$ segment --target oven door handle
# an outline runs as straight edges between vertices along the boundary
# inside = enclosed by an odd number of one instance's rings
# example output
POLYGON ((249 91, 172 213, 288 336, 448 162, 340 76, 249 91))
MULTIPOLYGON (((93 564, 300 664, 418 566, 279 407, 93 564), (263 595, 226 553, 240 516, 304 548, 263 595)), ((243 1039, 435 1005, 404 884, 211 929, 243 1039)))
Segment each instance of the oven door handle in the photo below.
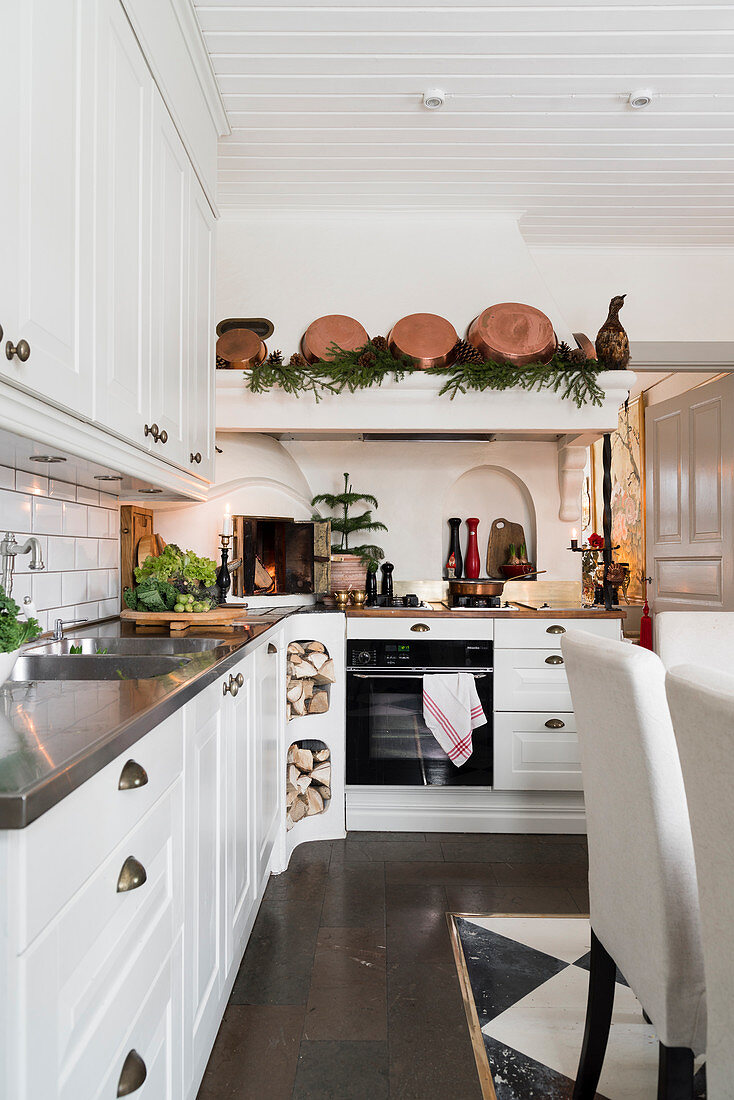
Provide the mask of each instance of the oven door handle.
MULTIPOLYGON (((431 675, 434 673, 373 673, 352 672, 348 673, 355 678, 364 679, 423 679, 425 675, 431 675)), ((490 673, 488 671, 478 672, 466 671, 476 679, 487 677, 490 673)), ((460 672, 466 670, 456 670, 460 672)))

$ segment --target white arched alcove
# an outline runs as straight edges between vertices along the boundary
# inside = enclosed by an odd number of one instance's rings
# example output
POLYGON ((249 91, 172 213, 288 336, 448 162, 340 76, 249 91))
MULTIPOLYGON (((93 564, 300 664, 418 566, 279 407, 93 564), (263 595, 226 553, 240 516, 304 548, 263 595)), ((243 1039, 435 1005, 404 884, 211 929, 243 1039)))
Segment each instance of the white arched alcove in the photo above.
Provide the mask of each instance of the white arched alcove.
MULTIPOLYGON (((497 517, 521 524, 524 530, 529 561, 535 562, 537 545, 535 509, 531 495, 525 483, 515 474, 505 467, 490 465, 481 465, 466 471, 453 484, 446 495, 443 503, 444 547, 443 556, 444 562, 448 554, 449 536, 448 518, 455 517, 479 517, 478 537, 482 576, 486 575, 487 546, 491 524, 497 517)), ((467 533, 466 525, 462 523, 461 534, 461 549, 465 559, 467 533)))

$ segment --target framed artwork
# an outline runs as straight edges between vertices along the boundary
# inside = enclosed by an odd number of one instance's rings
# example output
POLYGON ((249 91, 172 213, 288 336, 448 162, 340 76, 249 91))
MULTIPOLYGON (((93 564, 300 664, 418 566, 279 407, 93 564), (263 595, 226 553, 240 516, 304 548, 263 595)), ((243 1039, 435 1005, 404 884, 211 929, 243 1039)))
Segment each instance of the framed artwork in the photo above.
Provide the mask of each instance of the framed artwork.
MULTIPOLYGON (((620 548, 613 552, 614 561, 628 563, 630 571, 630 582, 627 595, 630 600, 644 601, 644 578, 646 571, 644 404, 642 394, 620 407, 617 430, 611 434, 612 520, 612 543, 620 548)), ((598 439, 591 447, 591 456, 593 529, 602 535, 603 502, 602 491, 603 476, 602 440, 598 439)))

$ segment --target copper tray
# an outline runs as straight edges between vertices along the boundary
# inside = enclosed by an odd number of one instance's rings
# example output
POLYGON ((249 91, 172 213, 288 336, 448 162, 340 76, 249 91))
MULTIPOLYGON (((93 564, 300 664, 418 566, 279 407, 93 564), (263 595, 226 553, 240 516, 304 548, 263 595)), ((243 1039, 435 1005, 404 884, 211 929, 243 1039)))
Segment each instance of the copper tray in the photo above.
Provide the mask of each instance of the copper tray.
POLYGON ((320 360, 329 360, 329 348, 334 344, 347 351, 353 351, 365 345, 369 339, 368 333, 358 320, 345 315, 326 315, 311 322, 302 338, 301 345, 303 354, 309 363, 315 363, 320 360))
POLYGON ((449 366, 454 362, 457 354, 456 347, 458 336, 452 324, 444 318, 430 313, 416 313, 403 318, 396 323, 389 334, 388 340, 391 351, 405 355, 412 359, 416 367, 423 369, 449 366))
POLYGON ((248 369, 262 362, 267 354, 267 348, 259 335, 250 329, 242 328, 234 328, 226 331, 217 339, 216 350, 217 359, 225 362, 228 369, 248 369))
POLYGON ((556 348, 556 339, 552 324, 547 316, 534 307, 525 304, 509 302, 496 304, 485 309, 471 324, 468 333, 468 339, 487 359, 521 366, 532 363, 550 363, 556 348))

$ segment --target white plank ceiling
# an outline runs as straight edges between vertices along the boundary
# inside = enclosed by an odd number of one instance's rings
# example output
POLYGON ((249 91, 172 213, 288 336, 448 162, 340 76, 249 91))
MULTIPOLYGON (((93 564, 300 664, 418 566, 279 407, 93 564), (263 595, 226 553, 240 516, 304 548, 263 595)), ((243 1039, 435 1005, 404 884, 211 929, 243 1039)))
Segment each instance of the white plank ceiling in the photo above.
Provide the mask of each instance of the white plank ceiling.
POLYGON ((734 245, 734 3, 721 0, 606 1, 470 0, 438 3, 431 0, 290 0, 221 0, 193 0, 233 129, 220 145, 219 200, 222 207, 255 209, 374 208, 515 210, 524 235, 531 244, 592 243, 734 245), (656 94, 650 107, 635 111, 626 104, 630 91, 649 88, 656 94), (422 106, 424 90, 443 89, 446 105, 436 112, 422 106))

